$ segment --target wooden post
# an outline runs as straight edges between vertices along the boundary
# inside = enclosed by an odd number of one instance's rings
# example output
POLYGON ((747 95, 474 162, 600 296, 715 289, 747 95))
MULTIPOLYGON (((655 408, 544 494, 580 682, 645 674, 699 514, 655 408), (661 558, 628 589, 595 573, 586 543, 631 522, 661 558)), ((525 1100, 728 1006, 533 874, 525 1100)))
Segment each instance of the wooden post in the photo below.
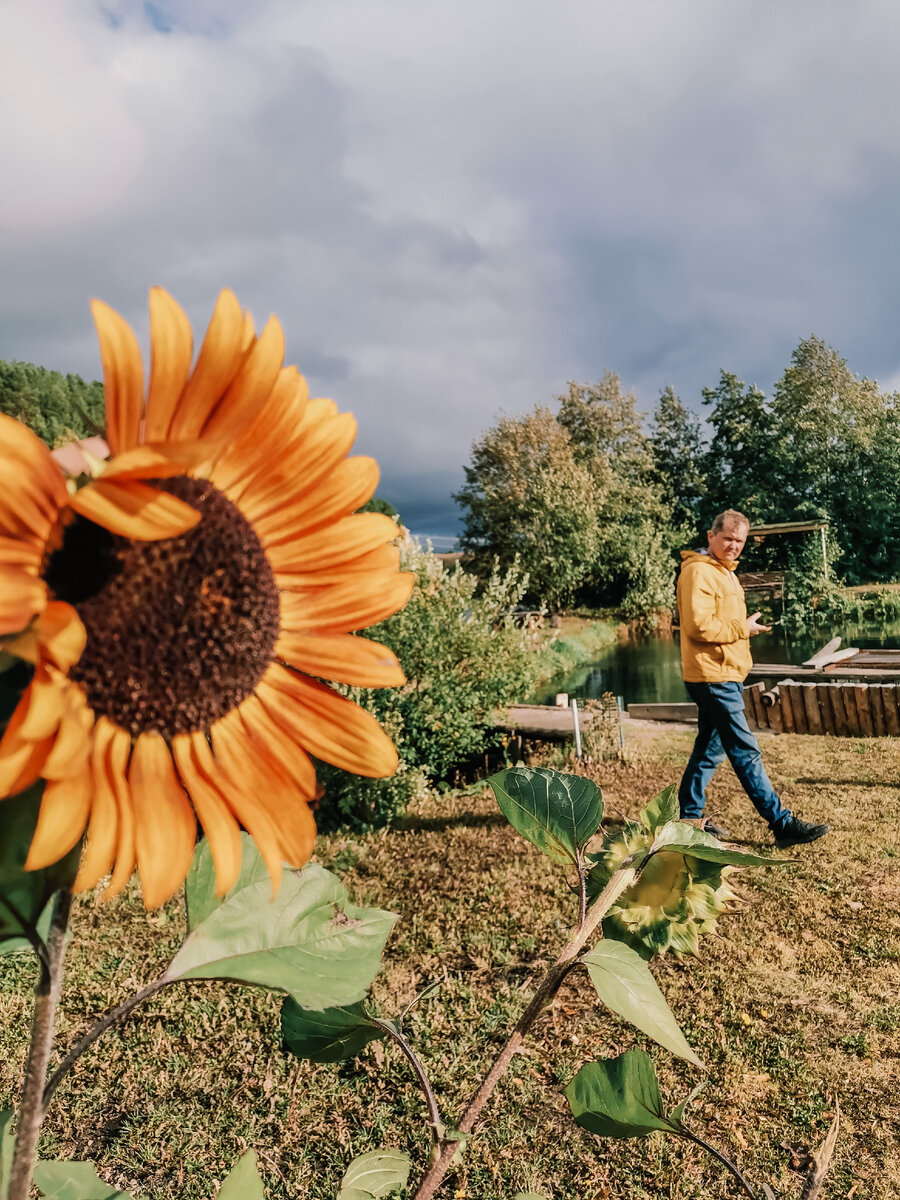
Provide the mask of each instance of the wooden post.
POLYGON ((861 736, 860 720, 856 701, 855 688, 853 684, 846 683, 841 685, 843 689, 843 698, 847 719, 847 733, 851 736, 861 736))
POLYGON ((874 727, 869 700, 869 685, 865 683, 854 684, 854 690, 859 720, 859 731, 861 736, 870 737, 874 736, 874 727))
POLYGON ((748 723, 757 728, 764 729, 769 727, 766 710, 759 699, 765 686, 761 683, 744 686, 744 701, 745 709, 748 719, 748 723))
POLYGON ((787 691, 792 710, 794 729, 795 733, 805 733, 809 731, 807 716, 802 694, 802 685, 797 683, 789 683, 783 687, 787 691))
POLYGON ((792 704, 784 683, 784 681, 778 685, 779 697, 777 706, 780 711, 783 730, 786 733, 793 733, 795 729, 792 704))
POLYGON ((875 736, 884 737, 886 733, 885 718, 883 705, 882 690, 880 686, 875 685, 871 685, 868 690, 868 695, 875 734, 875 736))
POLYGON ((780 701, 776 700, 776 704, 765 707, 766 716, 769 723, 769 727, 779 733, 784 732, 782 716, 782 709, 780 701))
POLYGON ((835 731, 838 736, 846 736, 850 733, 846 708, 844 702, 844 688, 839 684, 831 684, 828 688, 834 715, 835 731))
POLYGON ((801 684, 802 696, 806 712, 809 732, 813 734, 821 735, 824 731, 817 695, 817 685, 813 683, 801 684))
POLYGON ((831 700, 831 688, 823 684, 815 684, 816 691, 820 712, 825 733, 832 736, 836 734, 836 722, 831 700))
POLYGON ((882 698, 885 716, 886 733, 890 736, 900 736, 900 711, 898 711, 898 689, 895 684, 881 685, 882 698))

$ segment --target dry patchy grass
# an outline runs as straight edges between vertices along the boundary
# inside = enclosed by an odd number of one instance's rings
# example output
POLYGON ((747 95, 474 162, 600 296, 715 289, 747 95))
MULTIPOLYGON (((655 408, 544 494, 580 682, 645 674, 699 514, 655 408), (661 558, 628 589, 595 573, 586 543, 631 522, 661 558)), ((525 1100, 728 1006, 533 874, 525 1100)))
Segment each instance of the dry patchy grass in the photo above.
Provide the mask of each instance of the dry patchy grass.
MULTIPOLYGON (((900 742, 787 737, 766 739, 764 757, 787 803, 804 817, 831 821, 830 837, 796 853, 796 866, 739 877, 747 907, 706 944, 702 960, 655 963, 654 972, 683 1028, 709 1067, 709 1084, 694 1107, 697 1127, 733 1154, 752 1177, 797 1198, 801 1184, 781 1143, 819 1143, 839 1101, 845 1122, 826 1196, 886 1200, 900 1195, 898 1073, 900 1050, 900 742)), ((256 1148, 270 1197, 332 1198, 350 1157, 385 1144, 410 1149, 419 1172, 427 1155, 423 1106, 400 1056, 376 1043, 345 1066, 321 1066, 289 1060, 278 1047, 278 998, 236 987, 197 984, 160 993, 88 1054, 58 1094, 41 1146, 45 1155, 95 1159, 104 1177, 150 1200, 207 1198, 243 1149, 256 1148)), ((564 940, 575 906, 558 871, 504 825, 488 793, 428 801, 391 833, 321 839, 318 858, 340 872, 353 898, 401 913, 375 990, 383 1013, 394 1014, 432 980, 441 987, 411 1012, 405 1027, 431 1073, 443 1111, 451 1122, 523 1007, 541 970, 564 940)), ((585 975, 575 973, 488 1106, 486 1123, 442 1193, 448 1197, 507 1200, 518 1190, 536 1190, 555 1200, 635 1200, 639 1197, 716 1200, 735 1194, 721 1170, 694 1148, 657 1136, 643 1142, 600 1141, 574 1127, 561 1092, 582 1061, 645 1042, 597 1004, 585 975)), ((158 974, 184 932, 180 902, 147 918, 134 893, 106 908, 89 898, 78 905, 59 1034, 63 1046, 88 1027, 94 1016, 158 974)), ((595 767, 609 807, 632 815, 656 791, 679 776, 692 734, 664 730, 642 735, 631 763, 595 767)), ((0 961, 0 1108, 11 1103, 20 1079, 34 970, 27 955, 0 961)), ((727 821, 736 839, 765 843, 768 834, 725 767, 711 785, 710 810, 727 821)), ((675 1102, 696 1082, 697 1072, 653 1050, 665 1093, 675 1102)))

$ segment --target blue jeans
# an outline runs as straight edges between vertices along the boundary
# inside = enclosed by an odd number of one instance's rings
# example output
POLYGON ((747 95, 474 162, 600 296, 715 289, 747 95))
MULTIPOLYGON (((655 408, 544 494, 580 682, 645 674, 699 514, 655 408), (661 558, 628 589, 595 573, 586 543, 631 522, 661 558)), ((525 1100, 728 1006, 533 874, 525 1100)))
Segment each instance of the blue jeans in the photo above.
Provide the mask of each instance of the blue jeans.
POLYGON ((698 708, 698 734, 679 788, 680 815, 684 818, 700 818, 704 813, 706 787, 716 768, 727 756, 741 784, 759 813, 773 831, 780 829, 789 818, 763 767, 759 746, 746 721, 740 682, 732 681, 716 684, 685 681, 685 687, 698 708))

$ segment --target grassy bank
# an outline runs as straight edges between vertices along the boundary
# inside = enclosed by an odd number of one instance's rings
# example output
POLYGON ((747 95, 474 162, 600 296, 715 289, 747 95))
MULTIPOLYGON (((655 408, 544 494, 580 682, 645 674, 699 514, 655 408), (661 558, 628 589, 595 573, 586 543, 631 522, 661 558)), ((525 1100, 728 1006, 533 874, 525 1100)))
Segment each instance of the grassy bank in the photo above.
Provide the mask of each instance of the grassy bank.
MULTIPOLYGON (((738 876, 746 907, 709 940, 702 960, 654 963, 654 973, 691 1042, 709 1068, 709 1084, 695 1105, 697 1128, 739 1160, 756 1181, 767 1180, 795 1200, 801 1189, 782 1144, 819 1144, 838 1101, 845 1120, 826 1197, 890 1200, 900 1194, 898 1071, 900 1055, 900 849, 900 742, 784 736, 763 742, 764 757, 786 801, 806 817, 831 821, 834 832, 814 848, 799 848, 794 867, 738 876)), ((278 1048, 278 1001, 267 994, 203 983, 155 996, 87 1056, 58 1094, 43 1143, 44 1154, 95 1159, 104 1177, 148 1200, 209 1200, 230 1164, 249 1146, 257 1150, 269 1197, 333 1200, 342 1171, 353 1154, 386 1145, 409 1148, 419 1169, 427 1158, 423 1106, 402 1059, 375 1043, 346 1066, 311 1065, 286 1058, 278 1048)), ((394 1014, 432 980, 441 986, 406 1019, 407 1031, 431 1073, 442 1109, 451 1121, 527 1001, 536 977, 561 944, 575 909, 564 882, 549 863, 504 824, 489 794, 421 801, 402 827, 389 833, 320 839, 317 857, 340 872, 354 899, 400 912, 377 989, 386 1013, 394 1014)), ((488 1106, 488 1127, 471 1142, 458 1173, 440 1194, 450 1200, 508 1200, 517 1191, 537 1190, 551 1200, 722 1200, 735 1194, 723 1172, 693 1148, 655 1137, 648 1142, 598 1141, 572 1125, 561 1091, 583 1060, 644 1042, 597 1003, 585 978, 574 974, 488 1106)), ((154 977, 181 937, 185 918, 179 901, 148 918, 133 892, 107 907, 81 899, 60 1028, 63 1044, 80 1034, 96 1015, 154 977)), ((598 767, 608 809, 633 814, 655 792, 678 777, 690 747, 690 732, 632 728, 632 762, 598 767)), ((0 1108, 11 1103, 21 1072, 35 971, 28 956, 0 960, 0 1108)), ((725 768, 711 786, 710 809, 728 823, 735 838, 765 842, 765 831, 725 768)), ((699 1078, 699 1073, 654 1050, 666 1097, 676 1103, 699 1078)))
POLYGON ((562 677, 584 663, 595 661, 603 652, 616 643, 618 625, 611 621, 586 619, 578 617, 562 617, 559 630, 553 631, 557 635, 539 649, 538 677, 536 681, 537 688, 558 677, 562 677))

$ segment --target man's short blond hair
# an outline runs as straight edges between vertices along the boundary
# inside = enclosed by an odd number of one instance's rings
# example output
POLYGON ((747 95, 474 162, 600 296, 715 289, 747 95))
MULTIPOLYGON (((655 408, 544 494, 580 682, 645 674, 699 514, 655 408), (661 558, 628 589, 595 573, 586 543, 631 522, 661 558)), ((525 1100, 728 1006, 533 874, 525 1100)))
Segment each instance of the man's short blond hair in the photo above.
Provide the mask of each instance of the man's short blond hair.
POLYGON ((711 528, 711 532, 715 534, 722 531, 726 525, 731 526, 746 526, 749 530, 750 522, 746 515, 736 510, 728 509, 716 515, 711 528))

